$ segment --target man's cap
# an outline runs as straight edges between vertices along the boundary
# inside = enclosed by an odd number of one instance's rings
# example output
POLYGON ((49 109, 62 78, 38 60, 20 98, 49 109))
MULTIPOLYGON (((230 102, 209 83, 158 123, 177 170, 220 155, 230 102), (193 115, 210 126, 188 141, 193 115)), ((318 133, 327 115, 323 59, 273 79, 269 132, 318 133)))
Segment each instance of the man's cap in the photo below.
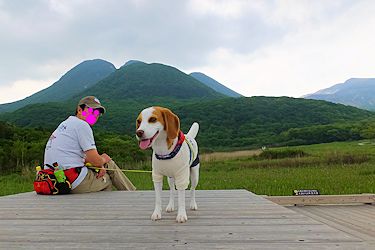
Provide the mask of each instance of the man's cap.
POLYGON ((106 111, 104 107, 101 104, 99 100, 99 99, 94 96, 86 96, 79 101, 78 106, 82 105, 83 104, 91 108, 96 109, 101 109, 101 113, 103 113, 103 115, 106 111))

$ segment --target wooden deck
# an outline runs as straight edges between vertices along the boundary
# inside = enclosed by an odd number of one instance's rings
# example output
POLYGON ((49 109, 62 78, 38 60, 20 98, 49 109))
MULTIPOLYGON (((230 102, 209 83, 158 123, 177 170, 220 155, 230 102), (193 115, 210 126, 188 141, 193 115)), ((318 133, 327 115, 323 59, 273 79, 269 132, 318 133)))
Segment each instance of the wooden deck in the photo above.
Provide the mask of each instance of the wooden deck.
MULTIPOLYGON (((161 221, 154 222, 149 219, 154 207, 154 191, 116 192, 105 192, 77 195, 53 196, 39 196, 34 193, 27 193, 2 197, 0 199, 0 249, 49 249, 53 248, 68 249, 168 249, 172 248, 193 249, 351 249, 370 249, 374 247, 364 239, 330 226, 267 200, 244 190, 224 190, 222 191, 197 191, 198 211, 187 211, 189 220, 184 224, 179 224, 175 222, 176 211, 170 214, 163 212, 161 221)), ((163 194, 163 208, 167 203, 167 194, 166 190, 163 194)))
POLYGON ((307 216, 315 220, 323 223, 352 235, 363 240, 372 245, 371 249, 375 249, 375 206, 362 204, 339 205, 324 205, 302 206, 289 206, 288 208, 296 212, 307 216))

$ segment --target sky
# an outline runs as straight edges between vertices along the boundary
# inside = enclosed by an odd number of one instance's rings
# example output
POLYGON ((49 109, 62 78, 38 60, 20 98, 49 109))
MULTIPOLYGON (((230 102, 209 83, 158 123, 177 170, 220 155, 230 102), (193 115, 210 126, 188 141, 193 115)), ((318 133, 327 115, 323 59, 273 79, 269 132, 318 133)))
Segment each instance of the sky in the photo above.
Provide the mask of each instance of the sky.
POLYGON ((83 61, 98 58, 111 62, 119 69, 127 60, 139 60, 148 63, 161 63, 173 66, 188 74, 192 72, 202 72, 244 96, 284 96, 299 97, 345 81, 351 78, 371 78, 375 76, 375 1, 352 0, 348 1, 340 0, 261 0, 180 0, 65 0, 0 0, 0 104, 22 99, 51 85, 70 69, 83 61))

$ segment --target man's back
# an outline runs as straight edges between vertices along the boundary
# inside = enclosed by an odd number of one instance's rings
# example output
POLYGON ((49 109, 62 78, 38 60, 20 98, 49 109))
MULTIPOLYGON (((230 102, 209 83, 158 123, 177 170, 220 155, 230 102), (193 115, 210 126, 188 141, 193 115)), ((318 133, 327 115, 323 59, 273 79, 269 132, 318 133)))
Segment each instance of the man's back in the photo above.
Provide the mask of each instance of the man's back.
POLYGON ((96 149, 95 143, 92 130, 90 126, 85 122, 74 116, 70 116, 67 120, 63 121, 58 127, 52 134, 47 143, 45 150, 44 163, 51 165, 55 162, 67 169, 74 167, 79 167, 84 166, 84 158, 85 156, 84 151, 92 149, 96 149))

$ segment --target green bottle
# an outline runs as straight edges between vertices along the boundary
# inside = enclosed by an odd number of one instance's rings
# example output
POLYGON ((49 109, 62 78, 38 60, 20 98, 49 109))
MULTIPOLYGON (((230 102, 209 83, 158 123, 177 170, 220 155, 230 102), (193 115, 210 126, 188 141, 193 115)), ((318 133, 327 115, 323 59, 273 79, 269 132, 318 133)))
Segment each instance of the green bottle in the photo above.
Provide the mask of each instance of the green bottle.
POLYGON ((66 178, 63 168, 56 163, 53 164, 53 165, 55 168, 54 174, 56 178, 56 180, 60 183, 65 182, 66 180, 66 178))

